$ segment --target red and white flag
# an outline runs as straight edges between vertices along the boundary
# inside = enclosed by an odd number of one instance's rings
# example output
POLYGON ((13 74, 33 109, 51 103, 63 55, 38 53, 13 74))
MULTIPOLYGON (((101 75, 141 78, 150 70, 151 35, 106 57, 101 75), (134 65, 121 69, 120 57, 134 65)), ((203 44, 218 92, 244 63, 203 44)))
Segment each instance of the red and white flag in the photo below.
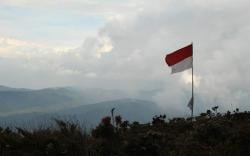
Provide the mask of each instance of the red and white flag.
POLYGON ((171 53, 167 55, 166 54, 165 60, 169 67, 170 66, 172 69, 172 73, 182 72, 183 71, 193 67, 193 47, 191 43, 190 45, 189 45, 171 53))

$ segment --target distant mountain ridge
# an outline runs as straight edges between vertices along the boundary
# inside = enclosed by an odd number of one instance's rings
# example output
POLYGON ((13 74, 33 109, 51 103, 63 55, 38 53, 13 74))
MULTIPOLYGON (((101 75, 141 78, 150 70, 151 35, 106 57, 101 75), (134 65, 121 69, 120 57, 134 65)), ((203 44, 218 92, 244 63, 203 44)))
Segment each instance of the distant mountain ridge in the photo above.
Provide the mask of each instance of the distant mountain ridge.
POLYGON ((0 91, 28 91, 32 89, 20 88, 14 88, 1 85, 0 86, 0 91))
POLYGON ((67 109, 59 113, 67 115, 68 114, 74 114, 83 119, 88 119, 88 121, 95 123, 99 121, 99 119, 105 116, 111 116, 110 112, 112 108, 115 108, 114 114, 116 115, 120 115, 126 119, 132 121, 136 120, 139 121, 144 122, 148 121, 155 115, 161 113, 161 109, 153 102, 144 100, 132 99, 120 99, 118 100, 101 102, 99 103, 81 106, 74 108, 67 109))
POLYGON ((4 122, 7 126, 10 122, 19 125, 23 125, 23 123, 30 123, 31 125, 34 123, 36 124, 50 121, 55 118, 60 118, 73 120, 77 120, 83 122, 87 125, 96 125, 103 117, 107 116, 111 116, 111 109, 115 107, 114 115, 121 115, 125 120, 134 121, 146 122, 151 120, 154 115, 162 113, 160 108, 154 103, 149 101, 134 99, 119 99, 121 100, 108 101, 92 104, 87 105, 77 106, 73 108, 66 108, 62 110, 53 112, 34 112, 12 115, 7 116, 3 117, 0 117, 0 122, 4 122))
POLYGON ((4 87, 0 87, 0 113, 1 115, 5 115, 25 112, 36 111, 46 112, 47 111, 59 109, 63 107, 67 107, 71 105, 80 105, 83 101, 82 97, 79 93, 74 91, 67 88, 51 88, 36 90, 23 89, 19 89, 4 87))
POLYGON ((28 89, 19 89, 0 86, 0 124, 4 122, 11 122, 15 123, 30 122, 30 123, 42 121, 57 117, 74 117, 80 120, 85 121, 90 124, 95 124, 100 121, 101 118, 105 116, 110 115, 110 110, 115 107, 115 114, 120 115, 126 119, 132 121, 136 120, 141 122, 148 121, 156 114, 160 114, 161 110, 155 103, 148 100, 141 100, 133 97, 128 99, 128 95, 122 92, 109 90, 97 89, 79 89, 68 87, 48 88, 36 90, 28 89))

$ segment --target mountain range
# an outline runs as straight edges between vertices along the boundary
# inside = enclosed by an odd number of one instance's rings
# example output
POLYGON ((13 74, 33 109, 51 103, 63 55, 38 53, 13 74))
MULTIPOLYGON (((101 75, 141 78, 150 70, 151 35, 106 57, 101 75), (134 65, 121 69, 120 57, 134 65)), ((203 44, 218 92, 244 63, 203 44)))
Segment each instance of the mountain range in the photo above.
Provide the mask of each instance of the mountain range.
POLYGON ((115 115, 121 115, 125 120, 145 122, 149 121, 154 115, 162 113, 161 109, 157 105, 157 104, 149 100, 144 100, 148 98, 150 92, 151 96, 155 91, 144 91, 135 95, 136 94, 130 94, 117 90, 91 89, 83 89, 71 87, 46 88, 37 90, 21 88, 12 88, 4 86, 0 86, 0 125, 11 125, 9 124, 20 126, 30 126, 43 123, 45 124, 55 118, 60 118, 80 121, 88 125, 95 125, 105 116, 110 116, 110 110, 115 107, 115 115))

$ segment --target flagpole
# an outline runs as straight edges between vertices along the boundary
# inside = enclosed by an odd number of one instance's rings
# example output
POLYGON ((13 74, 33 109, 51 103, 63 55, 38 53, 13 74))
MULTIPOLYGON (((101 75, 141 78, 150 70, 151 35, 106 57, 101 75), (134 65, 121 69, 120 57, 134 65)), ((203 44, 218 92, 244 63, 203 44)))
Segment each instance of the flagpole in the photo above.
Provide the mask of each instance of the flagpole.
MULTIPOLYGON (((194 101, 194 84, 193 71, 194 65, 193 67, 194 54, 193 54, 192 55, 192 105, 191 116, 193 120, 193 115, 194 101)), ((193 53, 193 44, 192 42, 192 53, 193 53)))
POLYGON ((173 52, 167 55, 166 54, 165 60, 168 66, 172 67, 172 74, 175 73, 181 72, 187 69, 193 68, 192 69, 192 97, 189 102, 188 105, 191 111, 191 116, 193 119, 193 107, 194 101, 193 103, 194 93, 194 86, 193 63, 193 43, 192 43, 187 46, 173 52), (187 58, 187 61, 183 61, 186 60, 187 58), (178 67, 177 65, 178 63, 178 67))

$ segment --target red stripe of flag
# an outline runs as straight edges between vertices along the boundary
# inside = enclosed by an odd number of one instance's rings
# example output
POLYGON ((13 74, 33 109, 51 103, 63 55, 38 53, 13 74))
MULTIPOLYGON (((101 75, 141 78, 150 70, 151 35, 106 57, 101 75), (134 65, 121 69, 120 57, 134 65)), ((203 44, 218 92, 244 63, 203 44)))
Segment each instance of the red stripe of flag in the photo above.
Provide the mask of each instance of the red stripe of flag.
POLYGON ((166 55, 165 60, 169 67, 170 66, 171 66, 178 63, 183 60, 187 58, 192 56, 193 52, 193 48, 192 44, 191 44, 187 46, 173 52, 173 53, 166 55))

